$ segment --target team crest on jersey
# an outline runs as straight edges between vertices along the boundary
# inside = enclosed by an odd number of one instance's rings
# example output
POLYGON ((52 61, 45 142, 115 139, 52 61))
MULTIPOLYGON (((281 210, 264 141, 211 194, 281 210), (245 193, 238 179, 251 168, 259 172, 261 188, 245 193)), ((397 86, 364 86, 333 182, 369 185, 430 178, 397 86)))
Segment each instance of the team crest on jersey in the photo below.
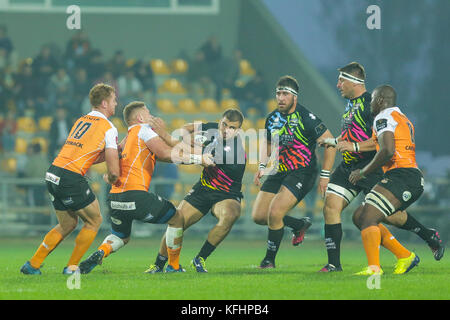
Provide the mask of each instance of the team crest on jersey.
POLYGON ((386 178, 385 178, 381 180, 381 183, 385 184, 388 183, 388 179, 386 178))
POLYGON ((402 198, 404 202, 406 202, 410 200, 412 196, 411 194, 412 193, 408 191, 404 191, 402 195, 402 198))

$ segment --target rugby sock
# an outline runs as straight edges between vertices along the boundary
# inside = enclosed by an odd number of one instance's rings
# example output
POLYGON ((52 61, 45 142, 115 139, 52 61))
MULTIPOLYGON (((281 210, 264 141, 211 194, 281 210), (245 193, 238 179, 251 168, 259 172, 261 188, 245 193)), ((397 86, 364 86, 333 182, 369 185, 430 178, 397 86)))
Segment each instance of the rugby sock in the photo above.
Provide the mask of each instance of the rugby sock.
POLYGON ((298 219, 287 215, 283 218, 283 221, 284 225, 289 227, 293 229, 294 230, 298 230, 302 228, 304 224, 303 220, 298 219))
POLYGON ((282 229, 276 230, 268 229, 268 235, 267 248, 266 255, 264 259, 264 260, 268 260, 274 262, 275 260, 276 255, 281 243, 284 233, 284 227, 280 228, 282 229))
POLYGON ((172 266, 176 270, 180 268, 179 264, 179 260, 183 233, 183 228, 176 228, 168 226, 166 233, 166 242, 168 254, 168 264, 172 266))
POLYGON ((217 247, 213 245, 207 240, 206 240, 201 249, 197 257, 202 257, 205 261, 209 256, 216 248, 217 247))
POLYGON ((98 249, 98 250, 102 250, 104 253, 104 254, 103 258, 107 258, 105 257, 109 256, 113 249, 112 248, 111 244, 107 243, 102 243, 98 249))
POLYGON ((379 226, 371 226, 366 228, 361 231, 362 240, 368 261, 368 266, 375 266, 380 267, 379 256, 380 247, 381 239, 381 232, 379 226))
POLYGON ((97 235, 97 231, 83 227, 80 231, 75 240, 75 246, 71 256, 67 265, 69 266, 72 265, 78 265, 78 264, 83 256, 89 248, 92 243, 97 235))
POLYGON ((406 213, 407 215, 407 219, 404 225, 399 227, 400 228, 405 230, 414 232, 415 233, 425 241, 428 242, 434 233, 433 231, 425 227, 412 216, 408 213, 406 213))
POLYGON ((381 245, 383 246, 394 254, 397 258, 397 259, 401 259, 409 257, 411 254, 411 252, 401 245, 384 225, 380 224, 378 226, 380 230, 381 236, 381 245))
POLYGON ((43 241, 31 259, 30 258, 30 263, 32 267, 38 269, 47 256, 52 252, 63 239, 63 236, 54 228, 48 232, 44 238, 43 241))
POLYGON ((161 269, 163 269, 165 265, 168 260, 168 257, 164 256, 159 253, 158 254, 155 260, 155 265, 159 267, 161 269))
POLYGON ((103 250, 104 254, 103 258, 105 258, 112 253, 117 251, 122 247, 126 244, 125 243, 123 239, 113 234, 109 234, 104 240, 102 244, 98 249, 99 250, 103 250))
POLYGON ((325 236, 325 242, 328 258, 328 263, 333 265, 336 267, 341 267, 340 258, 340 245, 342 238, 342 227, 341 222, 337 224, 325 224, 324 228, 325 236))

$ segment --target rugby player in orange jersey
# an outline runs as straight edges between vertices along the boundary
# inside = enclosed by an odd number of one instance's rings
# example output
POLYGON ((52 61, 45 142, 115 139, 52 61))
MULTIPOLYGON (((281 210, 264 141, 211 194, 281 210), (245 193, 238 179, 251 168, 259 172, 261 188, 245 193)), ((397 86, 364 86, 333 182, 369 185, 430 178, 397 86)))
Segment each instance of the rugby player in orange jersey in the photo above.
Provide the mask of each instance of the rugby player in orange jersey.
POLYGON ((179 263, 179 256, 181 248, 183 232, 183 218, 171 202, 153 193, 148 192, 156 160, 179 163, 194 164, 200 164, 204 166, 214 166, 213 162, 209 155, 193 154, 188 152, 182 153, 178 146, 170 147, 148 124, 151 117, 150 113, 144 102, 135 101, 128 104, 123 111, 124 120, 128 127, 128 134, 122 143, 123 147, 120 162, 120 182, 112 186, 107 202, 110 209, 112 233, 108 235, 98 249, 79 265, 82 274, 88 273, 112 253, 117 251, 130 241, 132 225, 134 220, 155 224, 168 224, 166 235, 166 242, 169 257, 168 266, 165 272, 183 272, 184 270, 179 263))
POLYGON ((404 210, 417 200, 423 192, 424 180, 421 172, 418 168, 415 157, 415 149, 414 128, 412 124, 396 105, 396 92, 390 85, 383 85, 376 88, 372 93, 371 110, 375 117, 373 127, 373 138, 376 144, 377 152, 371 162, 361 169, 355 170, 350 174, 349 181, 354 184, 375 170, 381 167, 384 173, 382 180, 375 185, 365 198, 365 202, 355 212, 353 218, 354 223, 361 231, 362 240, 368 261, 368 266, 356 275, 363 275, 384 274, 380 267, 379 250, 381 244, 396 255, 398 260, 393 274, 405 274, 421 262, 418 256, 401 245, 381 223, 396 212, 404 210))
POLYGON ((31 259, 24 264, 20 270, 23 274, 41 274, 40 268, 43 261, 58 245, 64 239, 77 227, 79 217, 85 223, 75 240, 75 246, 67 265, 63 270, 63 274, 73 274, 77 268, 78 263, 93 241, 102 222, 102 218, 98 201, 89 186, 84 176, 93 163, 101 159, 106 162, 107 168, 106 178, 109 184, 116 184, 120 175, 118 149, 117 144, 118 134, 117 130, 108 118, 115 114, 115 108, 117 104, 114 88, 105 84, 97 84, 90 90, 89 97, 92 107, 92 111, 75 122, 64 145, 56 158, 46 173, 45 179, 56 214, 59 223, 46 234, 43 241, 31 259))

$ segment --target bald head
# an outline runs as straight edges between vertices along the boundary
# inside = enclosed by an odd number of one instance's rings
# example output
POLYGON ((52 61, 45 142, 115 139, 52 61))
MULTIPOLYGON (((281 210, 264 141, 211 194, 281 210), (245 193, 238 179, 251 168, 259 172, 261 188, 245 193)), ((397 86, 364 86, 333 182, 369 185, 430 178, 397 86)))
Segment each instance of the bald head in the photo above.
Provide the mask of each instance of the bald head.
POLYGON ((378 114, 381 110, 392 107, 396 106, 397 95, 395 90, 392 86, 388 85, 380 85, 372 92, 371 110, 374 115, 378 114))
POLYGON ((381 85, 374 90, 378 92, 378 93, 380 97, 382 97, 385 102, 385 103, 389 105, 386 107, 392 107, 396 105, 396 101, 397 95, 395 89, 389 85, 381 85))

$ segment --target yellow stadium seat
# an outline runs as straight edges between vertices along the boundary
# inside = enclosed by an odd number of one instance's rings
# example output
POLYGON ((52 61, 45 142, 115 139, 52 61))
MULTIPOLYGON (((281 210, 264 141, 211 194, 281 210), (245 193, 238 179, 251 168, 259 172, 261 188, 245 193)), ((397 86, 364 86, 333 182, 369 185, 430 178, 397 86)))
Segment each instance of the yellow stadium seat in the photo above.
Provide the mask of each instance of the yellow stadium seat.
POLYGON ((245 131, 249 129, 254 127, 253 123, 252 121, 248 119, 244 119, 244 120, 241 127, 245 131))
POLYGON ((263 118, 261 118, 257 120, 256 123, 256 128, 259 129, 264 129, 265 127, 265 119, 263 118))
POLYGON ((171 121, 171 128, 172 126, 173 130, 178 129, 184 126, 185 123, 186 125, 186 120, 182 118, 176 118, 171 121))
POLYGON ((239 109, 239 104, 237 100, 235 99, 233 99, 229 98, 231 99, 226 99, 222 100, 220 106, 222 111, 224 111, 230 108, 235 108, 239 109))
POLYGON ((21 117, 17 119, 17 122, 18 130, 21 131, 28 133, 35 133, 37 128, 36 124, 33 118, 29 117, 21 117))
POLYGON ((43 131, 49 131, 51 127, 51 125, 53 121, 53 117, 49 116, 45 116, 40 118, 39 117, 38 125, 39 129, 43 131))
POLYGON ((172 100, 168 99, 158 99, 156 103, 157 108, 161 111, 161 112, 170 114, 178 112, 172 100))
POLYGON ((185 94, 188 92, 187 91, 181 83, 180 81, 174 78, 169 78, 164 81, 162 85, 158 88, 158 92, 161 93, 167 92, 175 94, 185 94))
POLYGON ((240 64, 240 74, 246 76, 251 76, 255 75, 255 71, 248 60, 244 59, 241 59, 240 64))
POLYGON ((111 117, 111 121, 117 129, 119 133, 127 133, 127 128, 124 123, 123 120, 117 117, 113 117, 112 119, 111 117))
POLYGON ((196 165, 179 165, 178 168, 180 172, 195 174, 200 174, 202 170, 203 167, 196 165))
POLYGON ((185 74, 187 71, 189 67, 187 61, 183 59, 176 59, 171 62, 172 71, 175 74, 185 74))
POLYGON ((267 112, 269 113, 273 111, 278 107, 277 100, 275 99, 269 99, 266 103, 267 108, 267 112))
POLYGON ((126 67, 129 68, 133 67, 135 65, 136 61, 136 59, 132 58, 128 59, 127 59, 125 63, 126 67))
POLYGON ((17 137, 15 141, 15 152, 22 154, 26 153, 27 149, 28 143, 25 139, 18 137, 17 137))
POLYGON ((217 100, 211 99, 202 99, 199 103, 200 110, 209 113, 219 113, 220 111, 220 110, 216 101, 217 100))
POLYGON ((171 72, 164 60, 160 59, 152 59, 150 62, 150 64, 155 75, 169 75, 171 72))
POLYGON ((187 98, 183 99, 181 99, 178 101, 178 105, 180 110, 186 113, 196 113, 198 112, 197 107, 194 101, 194 100, 187 98))
POLYGON ((10 173, 15 173, 17 169, 17 159, 15 158, 8 158, 2 160, 1 165, 2 171, 4 171, 10 173))
POLYGON ((31 142, 34 144, 35 143, 39 143, 41 147, 42 152, 46 153, 48 150, 48 145, 49 143, 47 139, 43 137, 34 137, 31 142))

